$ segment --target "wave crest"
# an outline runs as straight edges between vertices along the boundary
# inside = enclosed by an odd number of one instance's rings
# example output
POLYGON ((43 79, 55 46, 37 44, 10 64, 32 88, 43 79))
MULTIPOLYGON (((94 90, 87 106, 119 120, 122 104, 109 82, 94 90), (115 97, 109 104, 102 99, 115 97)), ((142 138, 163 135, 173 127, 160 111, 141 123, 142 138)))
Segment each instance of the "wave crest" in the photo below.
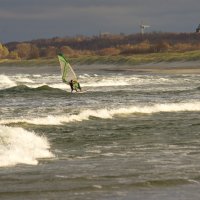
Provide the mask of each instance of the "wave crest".
POLYGON ((105 119, 110 119, 117 115, 121 115, 138 114, 136 113, 143 114, 150 114, 162 112, 185 112, 183 111, 191 112, 200 111, 200 102, 195 102, 191 103, 175 103, 163 104, 159 104, 144 106, 132 106, 125 108, 125 107, 113 109, 107 109, 107 108, 96 110, 89 110, 91 109, 80 111, 80 113, 79 114, 71 115, 62 115, 56 116, 50 115, 46 117, 27 119, 18 119, 2 120, 1 119, 0 124, 21 123, 37 124, 44 125, 60 125, 64 123, 75 122, 86 120, 87 120, 91 117, 93 117, 105 119))
POLYGON ((0 75, 0 88, 7 88, 11 87, 16 86, 16 83, 9 78, 8 76, 4 75, 0 75))
POLYGON ((22 93, 26 92, 24 93, 28 92, 30 93, 35 92, 33 93, 38 92, 45 92, 45 91, 49 93, 55 93, 59 91, 64 91, 56 88, 53 88, 47 85, 42 85, 38 87, 34 88, 30 87, 26 85, 19 85, 17 86, 16 86, 8 88, 1 90, 1 93, 22 93))
POLYGON ((13 127, 9 127, 0 125, 0 167, 11 166, 13 166, 20 163, 23 164, 29 164, 34 165, 38 164, 38 159, 43 158, 49 158, 53 157, 53 155, 49 150, 50 146, 46 138, 37 135, 33 132, 31 132, 27 131, 22 128, 13 127))

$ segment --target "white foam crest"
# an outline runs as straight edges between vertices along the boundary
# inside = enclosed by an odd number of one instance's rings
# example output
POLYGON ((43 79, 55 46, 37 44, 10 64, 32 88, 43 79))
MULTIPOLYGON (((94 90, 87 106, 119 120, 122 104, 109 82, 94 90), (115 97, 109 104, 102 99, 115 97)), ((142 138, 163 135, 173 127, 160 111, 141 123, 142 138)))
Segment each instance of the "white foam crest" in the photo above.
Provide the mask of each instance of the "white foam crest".
POLYGON ((128 81, 121 79, 122 80, 118 79, 101 79, 103 80, 94 81, 94 80, 90 82, 80 84, 83 86, 94 87, 99 87, 114 86, 123 86, 130 85, 130 83, 128 81))
POLYGON ((95 76, 91 77, 79 76, 84 80, 81 83, 82 86, 96 87, 117 86, 141 85, 158 84, 165 84, 165 85, 174 83, 176 80, 165 78, 146 76, 141 76, 143 77, 137 76, 117 76, 105 77, 95 76))
POLYGON ((24 77, 19 77, 16 79, 18 82, 25 83, 34 83, 34 81, 28 78, 24 77))
POLYGON ((41 87, 47 85, 46 83, 42 83, 38 84, 25 84, 27 87, 32 88, 36 88, 41 87))
POLYGON ((90 117, 95 117, 105 119, 110 119, 114 117, 116 115, 125 115, 137 113, 147 114, 151 114, 161 112, 176 112, 189 111, 187 112, 196 111, 200 111, 200 102, 195 102, 191 103, 176 103, 162 104, 158 104, 143 106, 135 106, 125 107, 113 109, 109 109, 105 108, 106 109, 90 110, 91 109, 81 111, 79 114, 67 115, 52 116, 52 115, 46 117, 27 119, 14 119, 0 120, 0 124, 4 124, 17 123, 23 122, 32 124, 49 125, 61 125, 64 123, 74 122, 86 120, 89 120, 90 117))
POLYGON ((38 163, 38 159, 43 158, 49 158, 53 157, 53 155, 49 150, 50 147, 48 142, 46 138, 41 136, 36 135, 34 132, 30 132, 21 128, 13 127, 9 127, 1 125, 0 126, 0 167, 11 166, 13 166, 17 164, 26 164, 37 165, 38 163))
POLYGON ((157 84, 155 85, 159 84, 163 84, 166 85, 170 84, 174 84, 178 82, 176 79, 172 79, 165 77, 166 78, 162 77, 148 76, 133 76, 129 78, 129 82, 131 82, 131 84, 136 85, 142 85, 157 84))
POLYGON ((50 87, 55 88, 62 89, 63 90, 70 89, 70 86, 67 84, 61 83, 58 83, 54 84, 48 84, 50 87))
POLYGON ((84 75, 79 75, 79 79, 80 78, 84 79, 90 77, 90 75, 88 74, 82 74, 84 75))
POLYGON ((2 89, 16 86, 16 83, 9 78, 8 76, 4 75, 0 75, 0 89, 2 89))
POLYGON ((42 77, 42 75, 38 74, 34 74, 33 77, 38 78, 42 77))
POLYGON ((200 111, 200 102, 195 102, 193 103, 177 103, 161 104, 157 104, 149 106, 142 106, 144 107, 138 106, 133 106, 129 108, 122 108, 111 110, 111 115, 124 114, 139 113, 148 114, 162 112, 174 112, 191 111, 200 111))
POLYGON ((112 118, 112 117, 107 109, 101 109, 96 111, 94 110, 85 110, 76 115, 72 115, 66 116, 67 115, 54 116, 50 115, 46 117, 37 118, 27 119, 19 118, 21 119, 14 119, 0 120, 0 124, 20 123, 25 123, 43 125, 60 125, 64 123, 66 123, 78 121, 88 120, 90 116, 96 117, 100 118, 100 116, 103 116, 103 118, 112 118))

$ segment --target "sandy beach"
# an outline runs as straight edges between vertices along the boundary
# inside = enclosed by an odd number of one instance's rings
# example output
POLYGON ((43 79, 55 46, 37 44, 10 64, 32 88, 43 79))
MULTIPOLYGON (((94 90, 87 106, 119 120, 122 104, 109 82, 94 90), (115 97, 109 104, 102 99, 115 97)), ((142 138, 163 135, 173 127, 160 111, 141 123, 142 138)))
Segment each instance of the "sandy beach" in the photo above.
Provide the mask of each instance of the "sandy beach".
POLYGON ((163 73, 186 74, 200 74, 200 62, 173 62, 171 63, 164 63, 148 64, 139 66, 133 69, 133 70, 137 71, 141 71, 155 73, 163 73))
MULTIPOLYGON (((180 61, 176 62, 162 62, 138 64, 133 65, 121 64, 100 64, 96 63, 90 64, 73 64, 73 68, 77 71, 83 72, 100 70, 99 71, 120 71, 124 72, 126 71, 130 71, 134 72, 138 74, 143 73, 164 74, 200 74, 200 61, 180 61)), ((26 73, 26 72, 30 73, 30 71, 34 72, 37 68, 37 71, 41 73, 45 73, 50 70, 55 72, 59 70, 59 65, 57 64, 58 65, 52 64, 54 65, 42 64, 38 65, 33 63, 33 64, 29 63, 26 67, 24 64, 20 66, 18 63, 17 65, 17 69, 16 66, 6 64, 5 67, 2 63, 0 67, 0 72, 1 74, 8 73, 15 73, 16 69, 18 73, 26 73)))

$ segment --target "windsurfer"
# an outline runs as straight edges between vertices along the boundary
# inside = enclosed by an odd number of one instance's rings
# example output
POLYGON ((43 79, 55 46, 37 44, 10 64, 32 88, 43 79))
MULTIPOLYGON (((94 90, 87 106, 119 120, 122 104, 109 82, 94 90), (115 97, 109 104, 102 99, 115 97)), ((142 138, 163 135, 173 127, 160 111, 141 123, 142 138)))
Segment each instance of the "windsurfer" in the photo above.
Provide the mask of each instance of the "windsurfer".
POLYGON ((81 87, 78 81, 77 82, 77 77, 73 69, 67 59, 61 54, 59 54, 58 57, 60 63, 62 79, 63 82, 69 84, 71 89, 71 91, 72 93, 74 89, 76 92, 80 91, 81 93, 81 87))
POLYGON ((80 92, 81 91, 81 87, 78 81, 76 80, 71 80, 69 83, 71 90, 72 93, 74 89, 77 93, 79 89, 80 92))

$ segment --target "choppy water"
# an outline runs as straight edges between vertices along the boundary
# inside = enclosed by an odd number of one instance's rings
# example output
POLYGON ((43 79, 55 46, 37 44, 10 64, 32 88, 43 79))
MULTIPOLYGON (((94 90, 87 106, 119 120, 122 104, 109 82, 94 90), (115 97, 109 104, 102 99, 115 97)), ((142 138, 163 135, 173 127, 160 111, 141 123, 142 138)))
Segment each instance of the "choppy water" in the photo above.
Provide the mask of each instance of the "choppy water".
POLYGON ((200 198, 199 190, 200 174, 200 75, 192 74, 154 74, 126 72, 100 70, 94 65, 92 70, 84 71, 84 68, 78 72, 81 85, 86 92, 78 94, 69 94, 69 87, 62 83, 59 70, 48 67, 22 70, 16 67, 4 72, 0 76, 0 199, 6 199, 98 199, 146 199, 150 200, 163 199, 178 199, 183 200, 200 198))

